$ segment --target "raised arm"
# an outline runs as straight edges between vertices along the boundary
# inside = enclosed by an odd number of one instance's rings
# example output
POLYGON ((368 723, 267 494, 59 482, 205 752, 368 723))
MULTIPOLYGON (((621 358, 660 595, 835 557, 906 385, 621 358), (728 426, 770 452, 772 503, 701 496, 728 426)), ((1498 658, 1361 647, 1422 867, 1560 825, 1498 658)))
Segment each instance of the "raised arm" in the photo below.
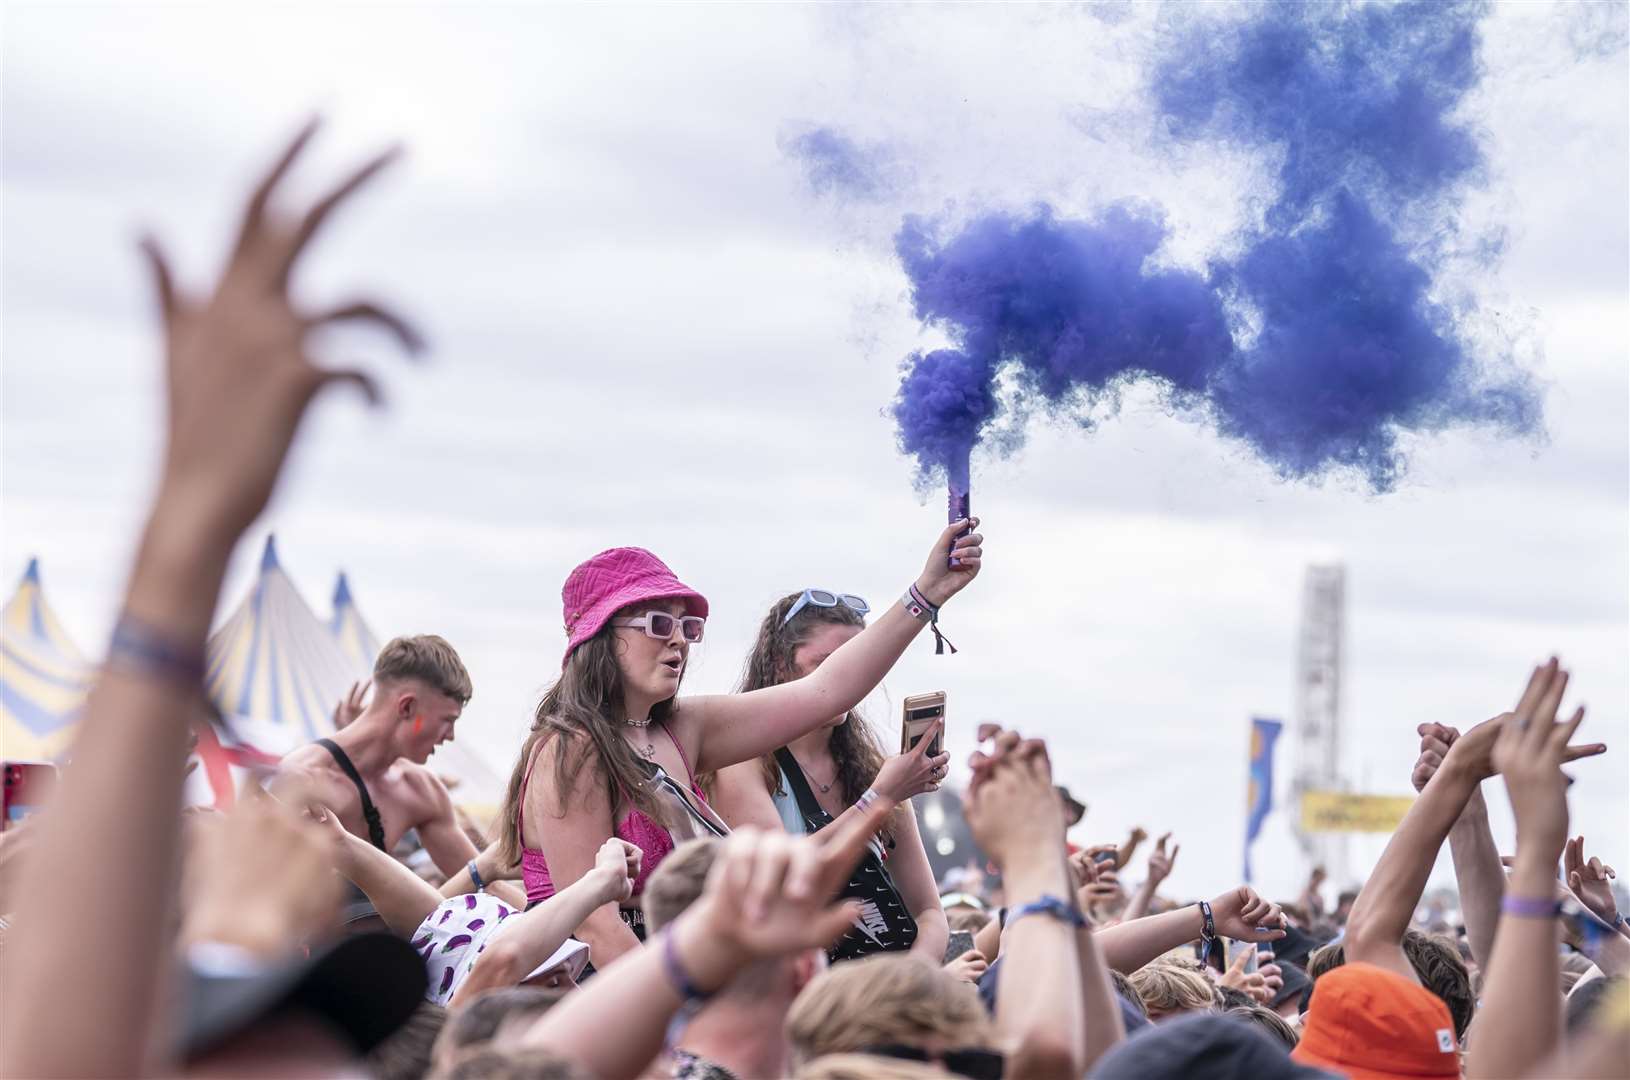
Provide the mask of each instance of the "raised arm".
MULTIPOLYGON (((1450 831, 1449 838, 1463 918, 1472 955, 1479 967, 1486 967, 1491 951, 1505 885, 1505 873, 1491 832, 1486 805, 1478 783, 1450 831)), ((1445 725, 1421 724, 1417 730, 1421 737, 1420 755, 1410 778, 1418 793, 1422 790, 1441 765, 1459 734, 1457 729, 1445 725)))
MULTIPOLYGON (((992 756, 977 751, 970 762, 976 773, 963 802, 966 820, 979 845, 1000 868, 1010 907, 1002 941, 1003 966, 998 977, 996 1028, 1009 1043, 1008 1077, 1082 1076, 1088 1065, 1088 1036, 1076 930, 1083 918, 1070 901, 1073 885, 1066 864, 1059 807, 1045 748, 1038 740, 1022 741, 1015 732, 998 735, 992 756)), ((1117 1006, 1113 1023, 1120 1024, 1117 1006)))
POLYGON ((155 1030, 171 903, 188 726, 201 708, 204 647, 229 557, 241 535, 266 505, 305 409, 318 392, 334 381, 358 382, 373 396, 373 384, 357 373, 323 371, 307 358, 304 339, 311 328, 343 317, 381 322, 411 345, 418 342, 402 321, 372 304, 354 304, 315 316, 293 310, 286 288, 297 257, 337 204, 395 157, 378 157, 296 221, 281 220, 267 210, 272 191, 316 128, 313 123, 292 143, 250 199, 232 256, 212 296, 182 296, 154 242, 144 244, 156 281, 167 341, 168 426, 162 474, 140 540, 106 667, 84 708, 74 752, 51 809, 42 815, 17 919, 28 931, 15 935, 7 959, 6 985, 32 991, 9 994, 0 1027, 5 1070, 16 1075, 137 1075, 155 1030), (117 883, 117 903, 107 902, 109 883, 117 883))
POLYGON ((1467 1076, 1474 1078, 1523 1075, 1559 1045, 1563 1014, 1559 998, 1543 989, 1556 986, 1560 973, 1557 947, 1555 870, 1567 840, 1568 816, 1564 762, 1580 755, 1567 744, 1584 717, 1581 707, 1563 724, 1555 720, 1569 678, 1554 659, 1535 670, 1514 714, 1502 725, 1492 751, 1493 766, 1503 775, 1517 827, 1517 854, 1490 962, 1485 972, 1483 999, 1468 1038, 1467 1076))
MULTIPOLYGON (((1478 784, 1496 771, 1492 755, 1498 736, 1513 714, 1506 714, 1477 725, 1454 741, 1436 774, 1432 777, 1391 838, 1353 906, 1348 920, 1345 953, 1348 961, 1374 964, 1414 981, 1419 982, 1402 948, 1402 939, 1416 908, 1439 849, 1478 784)), ((1569 749, 1570 759, 1602 752, 1606 748, 1598 745, 1569 749)))
POLYGON ((1129 922, 1147 915, 1153 899, 1160 884, 1169 876, 1180 848, 1180 844, 1174 846, 1168 855, 1166 846, 1171 834, 1166 832, 1157 840, 1155 848, 1149 857, 1145 879, 1130 900, 1122 915, 1121 922, 1129 922))
MULTIPOLYGON (((1203 909, 1196 904, 1161 914, 1123 922, 1096 932, 1096 938, 1109 967, 1126 974, 1130 974, 1169 950, 1201 939, 1206 930, 1203 909)), ((1279 906, 1262 899, 1251 887, 1242 885, 1217 896, 1209 902, 1216 936, 1261 943, 1285 937, 1285 919, 1279 906)))
MULTIPOLYGON (((910 614, 899 600, 889 603, 867 628, 832 653, 814 672, 800 679, 749 692, 680 699, 679 720, 695 732, 698 772, 712 772, 765 754, 786 745, 859 704, 882 680, 927 622, 910 614)), ((947 567, 947 553, 958 533, 971 526, 968 522, 956 522, 941 532, 914 587, 935 608, 944 604, 980 572, 983 539, 977 532, 955 540, 957 567, 947 567)))

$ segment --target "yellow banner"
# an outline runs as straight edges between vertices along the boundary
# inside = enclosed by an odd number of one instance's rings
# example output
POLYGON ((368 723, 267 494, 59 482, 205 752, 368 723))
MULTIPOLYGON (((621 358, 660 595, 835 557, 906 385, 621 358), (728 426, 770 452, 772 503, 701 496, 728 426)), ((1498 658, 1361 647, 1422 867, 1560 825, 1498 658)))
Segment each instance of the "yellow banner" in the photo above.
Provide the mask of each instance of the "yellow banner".
POLYGON ((1305 833, 1320 832, 1370 832, 1389 833, 1395 830, 1414 801, 1413 797, 1368 795, 1323 791, 1307 791, 1301 795, 1301 831, 1305 833))

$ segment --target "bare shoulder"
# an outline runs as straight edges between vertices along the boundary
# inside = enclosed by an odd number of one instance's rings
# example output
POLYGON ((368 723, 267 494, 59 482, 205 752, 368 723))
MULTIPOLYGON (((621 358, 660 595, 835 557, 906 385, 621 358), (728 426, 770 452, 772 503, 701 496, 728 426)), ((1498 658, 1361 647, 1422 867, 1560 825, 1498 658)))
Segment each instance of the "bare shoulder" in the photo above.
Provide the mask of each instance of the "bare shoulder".
POLYGON ((333 763, 332 756, 324 749, 314 743, 306 743, 284 754, 278 764, 279 771, 300 772, 312 773, 322 770, 333 763))
POLYGON ((445 803, 451 799, 447 786, 440 776, 433 768, 400 758, 393 766, 393 771, 403 786, 415 799, 438 804, 445 803))

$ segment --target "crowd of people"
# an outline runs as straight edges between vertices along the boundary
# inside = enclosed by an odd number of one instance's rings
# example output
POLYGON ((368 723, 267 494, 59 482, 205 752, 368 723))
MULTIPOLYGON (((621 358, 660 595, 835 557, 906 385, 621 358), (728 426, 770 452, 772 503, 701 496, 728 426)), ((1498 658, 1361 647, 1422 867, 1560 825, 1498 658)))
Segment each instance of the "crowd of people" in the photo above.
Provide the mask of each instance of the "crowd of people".
POLYGON ((763 617, 736 693, 683 695, 688 652, 705 634, 710 605, 649 550, 620 547, 586 559, 563 585, 564 656, 532 719, 495 821, 468 821, 427 762, 476 690, 456 649, 434 634, 395 639, 379 655, 371 683, 338 704, 336 735, 295 751, 225 813, 181 807, 190 730, 211 720, 201 688, 205 645, 230 552, 266 505, 309 402, 330 383, 372 381, 314 365, 304 343, 312 329, 343 319, 381 324, 413 349, 419 340, 407 321, 370 299, 306 313, 288 298, 297 258, 335 210, 395 155, 379 156, 299 216, 280 214, 273 196, 315 127, 293 141, 249 200, 228 265, 207 296, 181 293, 156 242, 146 241, 165 329, 169 412, 164 465, 105 662, 53 803, 0 841, 4 1075, 529 1078, 1304 1077, 1630 1077, 1630 933, 1614 899, 1614 874, 1571 832, 1564 765, 1606 749, 1573 741, 1585 714, 1560 712, 1570 674, 1554 659, 1535 668, 1513 704, 1500 685, 1467 709, 1483 723, 1421 725, 1414 802, 1361 888, 1330 900, 1321 872, 1286 903, 1228 881, 1200 899, 1161 891, 1182 849, 1167 835, 1154 840, 1135 888, 1122 883, 1147 836, 1077 848, 1067 837, 1084 807, 1056 785, 1048 745, 1020 730, 981 728, 962 799, 966 821, 995 878, 936 883, 910 805, 949 773, 938 721, 894 753, 857 708, 946 603, 977 579, 985 552, 977 520, 951 523, 897 599, 884 603, 797 582, 763 617), (1446 839, 1459 885, 1458 926, 1417 925, 1422 892, 1446 839), (1510 800, 1518 831, 1514 856, 1503 860, 1490 832, 1483 783, 1510 800))

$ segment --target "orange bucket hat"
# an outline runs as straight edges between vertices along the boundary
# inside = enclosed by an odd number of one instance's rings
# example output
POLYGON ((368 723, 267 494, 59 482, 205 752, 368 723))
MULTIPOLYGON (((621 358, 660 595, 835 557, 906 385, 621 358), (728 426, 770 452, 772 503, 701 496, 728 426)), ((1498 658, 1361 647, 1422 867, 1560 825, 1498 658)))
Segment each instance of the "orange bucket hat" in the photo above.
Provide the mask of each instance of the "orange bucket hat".
POLYGON ((1349 962, 1317 979, 1310 1007, 1303 1021, 1300 1042, 1290 1056, 1299 1063, 1333 1070, 1356 1080, 1398 1080, 1402 1078, 1435 1077, 1458 1080, 1460 1069, 1454 1022, 1444 1001, 1413 981, 1373 965, 1349 962))

